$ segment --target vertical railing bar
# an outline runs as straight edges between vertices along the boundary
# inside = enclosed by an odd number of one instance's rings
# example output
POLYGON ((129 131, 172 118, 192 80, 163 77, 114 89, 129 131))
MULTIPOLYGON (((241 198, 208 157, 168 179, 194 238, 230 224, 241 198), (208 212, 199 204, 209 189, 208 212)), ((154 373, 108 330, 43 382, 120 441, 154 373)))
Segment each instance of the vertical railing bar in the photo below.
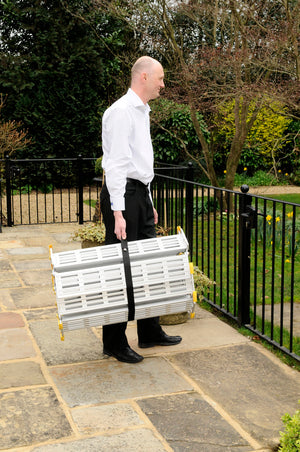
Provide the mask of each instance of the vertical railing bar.
MULTIPOLYGON (((264 219, 263 226, 263 251, 262 249, 263 255, 262 276, 262 332, 264 335, 265 329, 265 297, 266 277, 266 219, 264 219)), ((265 198, 264 200, 264 218, 266 218, 267 205, 267 201, 265 198)))
MULTIPOLYGON (((205 265, 204 259, 206 252, 205 254, 204 245, 204 202, 204 187, 202 187, 201 207, 201 271, 204 272, 205 270, 204 264, 205 265)), ((209 278, 209 267, 208 269, 208 273, 207 274, 209 278)))
POLYGON ((223 214, 222 216, 223 210, 223 191, 221 191, 220 194, 220 216, 219 214, 220 222, 220 263, 219 267, 220 273, 220 306, 222 309, 223 305, 223 220, 223 214))
POLYGON ((184 210, 184 205, 183 201, 184 197, 184 183, 186 182, 182 181, 181 184, 180 198, 181 202, 180 204, 181 206, 180 213, 181 211, 181 219, 180 224, 183 225, 184 223, 184 214, 183 216, 184 210))
POLYGON ((290 332, 289 351, 292 352, 293 350, 293 330, 294 324, 293 326, 294 314, 294 282, 295 260, 295 255, 296 249, 295 251, 296 241, 296 206, 293 206, 292 214, 292 224, 291 247, 291 288, 290 295, 291 293, 290 308, 290 332))
POLYGON ((55 223, 55 189, 53 186, 52 195, 52 223, 55 223))
POLYGON ((226 234, 227 238, 226 243, 226 282, 227 286, 226 289, 227 307, 227 311, 230 312, 230 308, 229 297, 230 292, 229 288, 230 284, 230 278, 229 280, 230 272, 229 262, 230 254, 230 249, 229 245, 230 241, 230 222, 229 224, 230 216, 231 196, 230 192, 227 192, 227 215, 226 234))
POLYGON ((178 185, 179 185, 177 181, 176 180, 175 191, 175 223, 177 226, 178 220, 178 189, 179 189, 178 185))
POLYGON ((39 198, 38 194, 39 188, 36 182, 36 212, 37 224, 39 224, 39 198))
POLYGON ((171 180, 167 179, 166 184, 166 196, 165 200, 166 210, 166 222, 167 228, 169 228, 171 223, 170 220, 170 181, 171 180))
POLYGON ((10 227, 12 226, 12 210, 11 181, 11 161, 8 154, 7 156, 6 154, 5 161, 5 169, 6 189, 6 198, 7 218, 7 226, 10 227))
POLYGON ((271 250, 272 248, 271 269, 271 338, 273 341, 274 333, 274 298, 275 290, 274 292, 275 278, 275 256, 276 234, 276 204, 277 203, 273 202, 272 217, 272 243, 271 250))
POLYGON ((285 220, 286 206, 284 203, 282 206, 282 242, 281 263, 281 292, 280 307, 280 344, 282 347, 283 343, 283 327, 284 307, 284 298, 285 276, 285 232, 286 222, 285 220))
MULTIPOLYGON (((214 208, 213 225, 214 245, 214 251, 213 270, 213 279, 216 283, 217 278, 216 277, 217 270, 216 257, 217 251, 216 253, 217 236, 216 231, 217 233, 217 194, 215 188, 214 191, 214 208)), ((214 304, 216 304, 217 287, 215 283, 214 288, 214 304)))
MULTIPOLYGON (((19 198, 20 214, 20 223, 22 226, 23 222, 23 217, 22 200, 22 194, 21 185, 20 170, 19 172, 18 171, 19 175, 18 181, 16 185, 18 188, 19 186, 19 198)), ((17 201, 16 199, 16 203, 17 205, 17 201)), ((13 197, 14 199, 14 196, 13 197)))
POLYGON ((199 244, 198 240, 199 228, 199 223, 198 219, 199 213, 199 188, 197 184, 196 186, 196 226, 195 232, 196 238, 195 246, 196 250, 196 254, 195 261, 196 266, 198 266, 199 244))
MULTIPOLYGON (((257 222, 257 226, 254 231, 254 274, 253 295, 253 316, 254 328, 256 328, 257 314, 257 283, 258 263, 258 224, 257 222)), ((255 209, 257 213, 258 211, 258 200, 259 199, 255 198, 255 209)))
POLYGON ((173 231, 174 229, 174 181, 172 181, 171 190, 171 225, 170 225, 173 231))
POLYGON ((211 211, 210 198, 211 196, 210 189, 208 189, 207 206, 207 271, 209 276, 210 274, 211 256, 210 252, 211 242, 210 237, 211 239, 211 231, 210 233, 211 225, 211 211))
MULTIPOLYGON (((47 191, 45 186, 44 193, 44 213, 45 223, 47 223, 47 191)), ((47 162, 42 162, 42 166, 44 170, 44 174, 45 173, 46 163, 47 162)), ((53 192, 54 188, 54 187, 53 184, 51 189, 53 192)))
POLYGON ((234 292, 233 290, 234 296, 234 315, 236 318, 237 314, 237 286, 238 288, 237 281, 237 230, 237 222, 238 218, 237 209, 237 204, 238 198, 236 194, 235 193, 234 200, 234 245, 233 243, 234 249, 234 254, 233 252, 234 258, 234 264, 233 262, 234 268, 234 292))
POLYGON ((27 191, 28 207, 28 219, 29 224, 33 224, 31 222, 31 209, 30 194, 29 185, 27 182, 27 191))
POLYGON ((83 177, 82 168, 83 160, 81 155, 79 155, 77 160, 78 172, 78 220, 79 224, 83 224, 83 177))

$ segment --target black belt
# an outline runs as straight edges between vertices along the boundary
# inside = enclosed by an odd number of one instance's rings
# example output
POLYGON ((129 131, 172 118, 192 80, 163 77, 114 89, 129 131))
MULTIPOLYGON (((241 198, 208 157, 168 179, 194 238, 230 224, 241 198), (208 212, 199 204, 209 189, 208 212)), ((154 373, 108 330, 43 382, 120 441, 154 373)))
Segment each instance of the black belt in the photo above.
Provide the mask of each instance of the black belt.
POLYGON ((121 244, 123 259, 124 268, 126 284, 127 293, 128 311, 128 321, 134 320, 135 314, 135 310, 134 297, 132 277, 130 262, 128 247, 127 240, 121 239, 121 244))
POLYGON ((149 185, 150 184, 145 184, 138 180, 137 179, 127 178, 127 183, 129 183, 133 185, 140 186, 146 189, 148 189, 149 185))

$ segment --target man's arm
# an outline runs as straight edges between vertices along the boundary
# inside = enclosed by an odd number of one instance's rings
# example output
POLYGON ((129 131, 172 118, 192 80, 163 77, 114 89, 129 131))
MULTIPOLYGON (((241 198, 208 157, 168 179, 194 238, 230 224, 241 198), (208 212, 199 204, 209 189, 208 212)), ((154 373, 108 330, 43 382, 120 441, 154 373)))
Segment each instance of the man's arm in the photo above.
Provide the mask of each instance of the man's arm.
POLYGON ((114 232, 118 240, 125 239, 126 239, 126 222, 123 216, 122 211, 114 211, 115 225, 115 227, 114 232))

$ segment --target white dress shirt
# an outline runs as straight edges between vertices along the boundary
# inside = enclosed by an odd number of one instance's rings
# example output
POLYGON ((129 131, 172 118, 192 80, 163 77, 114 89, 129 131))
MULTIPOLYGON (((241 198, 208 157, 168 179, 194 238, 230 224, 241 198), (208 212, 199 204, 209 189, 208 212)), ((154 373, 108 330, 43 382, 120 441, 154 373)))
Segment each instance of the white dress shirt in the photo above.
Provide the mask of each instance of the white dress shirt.
POLYGON ((127 178, 137 179, 146 185, 150 183, 154 177, 153 162, 153 150, 150 133, 150 123, 149 116, 150 108, 148 104, 145 105, 137 94, 130 88, 127 93, 108 108, 103 115, 102 124, 102 140, 103 154, 102 165, 105 172, 106 183, 110 196, 112 210, 125 210, 125 201, 124 196, 127 178))

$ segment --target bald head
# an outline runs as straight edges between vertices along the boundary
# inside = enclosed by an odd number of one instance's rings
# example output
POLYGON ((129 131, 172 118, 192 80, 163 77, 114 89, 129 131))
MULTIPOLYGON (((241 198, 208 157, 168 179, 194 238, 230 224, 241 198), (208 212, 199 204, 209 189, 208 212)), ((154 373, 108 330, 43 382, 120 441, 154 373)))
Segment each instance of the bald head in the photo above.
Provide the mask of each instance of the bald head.
POLYGON ((132 79, 144 72, 148 73, 149 74, 153 72, 154 68, 162 65, 156 60, 148 56, 142 56, 135 62, 132 68, 131 73, 132 79))
POLYGON ((132 68, 131 73, 131 87, 140 97, 143 101, 145 103, 152 99, 154 99, 160 95, 160 89, 164 87, 164 73, 162 65, 156 60, 148 56, 142 56, 135 62, 132 68))

